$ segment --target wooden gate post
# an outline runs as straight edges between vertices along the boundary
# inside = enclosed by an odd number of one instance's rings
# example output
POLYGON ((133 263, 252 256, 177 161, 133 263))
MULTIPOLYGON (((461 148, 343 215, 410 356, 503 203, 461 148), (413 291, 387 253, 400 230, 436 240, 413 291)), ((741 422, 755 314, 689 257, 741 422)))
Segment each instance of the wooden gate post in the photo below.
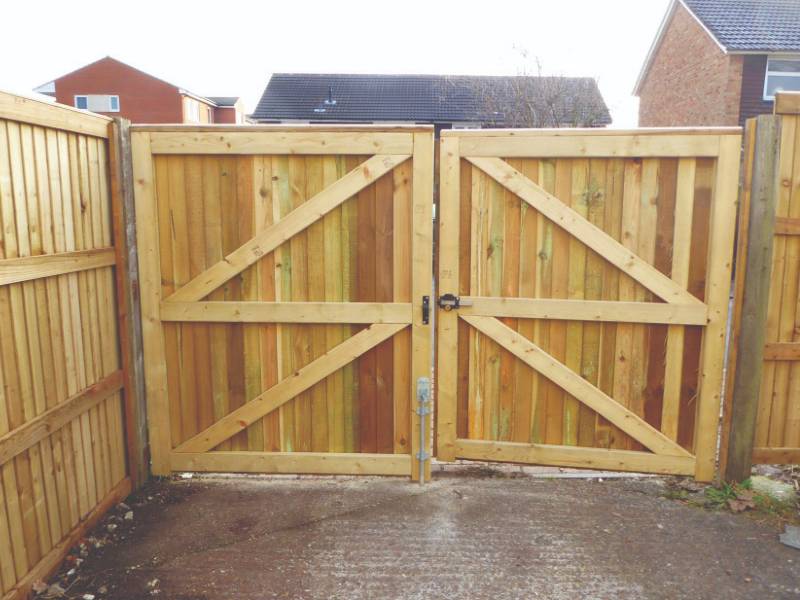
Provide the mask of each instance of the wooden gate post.
POLYGON ((726 456, 721 465, 722 476, 727 481, 742 481, 750 475, 763 363, 772 259, 780 145, 780 116, 764 115, 748 121, 745 160, 747 178, 740 210, 739 249, 738 266, 735 303, 741 307, 734 321, 734 331, 732 341, 732 358, 734 362, 733 385, 731 394, 730 423, 727 448, 723 447, 721 452, 726 456))
POLYGON ((125 427, 128 466, 133 488, 138 488, 149 477, 149 465, 147 439, 141 313, 135 223, 130 130, 130 121, 117 118, 109 126, 109 156, 114 243, 117 263, 116 278, 119 331, 122 360, 125 377, 124 385, 125 427))

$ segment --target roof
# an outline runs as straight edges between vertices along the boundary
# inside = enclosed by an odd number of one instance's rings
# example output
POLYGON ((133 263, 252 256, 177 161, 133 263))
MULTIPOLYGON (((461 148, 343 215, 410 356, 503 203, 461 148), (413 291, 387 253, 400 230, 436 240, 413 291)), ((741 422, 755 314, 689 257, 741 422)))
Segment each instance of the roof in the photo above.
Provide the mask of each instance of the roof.
POLYGON ((228 96, 224 97, 210 96, 206 96, 207 99, 215 103, 219 107, 233 107, 238 101, 240 97, 230 97, 228 96))
POLYGON ((476 123, 499 126, 512 126, 514 105, 534 105, 545 104, 555 97, 551 104, 561 124, 608 125, 611 121, 608 109, 594 79, 574 77, 405 75, 306 74, 277 73, 272 76, 251 118, 263 122, 286 120, 351 123, 365 122, 476 123))
POLYGON ((800 0, 682 0, 683 4, 706 26, 720 44, 730 53, 745 52, 773 52, 800 51, 800 0))
POLYGON ((637 79, 634 94, 638 93, 677 7, 682 6, 692 15, 706 32, 726 54, 800 52, 800 0, 671 0, 637 79))

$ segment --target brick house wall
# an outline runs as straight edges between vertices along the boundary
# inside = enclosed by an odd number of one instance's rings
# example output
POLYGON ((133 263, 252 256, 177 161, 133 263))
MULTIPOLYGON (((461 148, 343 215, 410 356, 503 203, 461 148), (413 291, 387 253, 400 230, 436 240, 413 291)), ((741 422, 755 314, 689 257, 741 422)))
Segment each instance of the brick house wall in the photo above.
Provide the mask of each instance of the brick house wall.
POLYGON ((214 122, 222 124, 237 124, 237 112, 235 107, 217 107, 214 111, 214 122))
POLYGON ((656 50, 648 73, 640 88, 639 125, 644 127, 653 126, 734 126, 739 124, 744 57, 740 55, 726 55, 691 14, 679 3, 665 31, 660 45, 656 50))
POLYGON ((183 113, 181 99, 178 88, 113 59, 107 57, 55 80, 55 96, 57 102, 73 106, 75 105, 74 95, 95 94, 119 95, 121 111, 113 113, 100 113, 110 116, 120 116, 128 119, 135 123, 183 123, 183 113))
POLYGON ((772 114, 774 105, 773 101, 767 101, 763 100, 767 61, 767 55, 744 55, 743 60, 743 66, 742 85, 740 105, 740 124, 744 124, 746 119, 763 114, 772 114))

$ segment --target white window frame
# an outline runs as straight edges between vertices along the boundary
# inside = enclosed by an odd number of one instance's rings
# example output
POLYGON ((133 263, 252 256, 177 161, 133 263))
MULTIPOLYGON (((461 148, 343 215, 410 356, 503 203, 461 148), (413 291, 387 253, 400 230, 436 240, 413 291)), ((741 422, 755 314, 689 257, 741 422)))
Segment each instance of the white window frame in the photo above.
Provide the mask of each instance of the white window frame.
POLYGON ((775 101, 775 95, 769 96, 767 92, 768 88, 768 83, 770 75, 794 77, 800 78, 800 72, 770 71, 770 63, 773 59, 777 61, 784 60, 795 61, 800 63, 800 55, 770 55, 767 59, 767 63, 765 73, 763 91, 762 97, 764 101, 775 101))
POLYGON ((82 94, 84 95, 75 95, 74 98, 74 106, 80 110, 88 110, 88 95, 82 94), (80 98, 84 99, 84 100, 86 104, 86 108, 82 108, 78 107, 78 99, 80 98))
POLYGON ((109 95, 109 108, 108 112, 120 112, 120 103, 119 96, 117 95, 109 95), (116 99, 116 103, 117 107, 116 109, 113 108, 113 104, 112 103, 113 99, 116 99))

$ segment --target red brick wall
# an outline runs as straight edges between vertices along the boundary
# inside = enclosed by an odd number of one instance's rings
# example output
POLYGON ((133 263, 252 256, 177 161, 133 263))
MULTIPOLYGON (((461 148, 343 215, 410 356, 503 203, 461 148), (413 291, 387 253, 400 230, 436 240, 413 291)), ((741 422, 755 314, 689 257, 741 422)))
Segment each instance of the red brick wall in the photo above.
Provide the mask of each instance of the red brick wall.
POLYGON ((74 96, 86 94, 103 94, 118 95, 120 99, 120 113, 102 113, 111 116, 122 116, 134 123, 179 123, 183 121, 181 98, 176 87, 146 74, 111 58, 107 57, 55 80, 56 100, 61 103, 74 106, 74 96))
POLYGON ((236 109, 233 107, 218 107, 214 109, 214 123, 231 124, 236 124, 236 109))
POLYGON ((762 114, 772 114, 774 103, 770 101, 763 101, 764 85, 767 62, 767 55, 745 55, 743 59, 743 65, 742 88, 740 106, 740 124, 744 124, 746 119, 762 114))
POLYGON ((742 56, 725 55, 716 43, 688 11, 682 5, 678 4, 654 57, 647 75, 640 89, 639 126, 711 126, 738 125, 743 65, 742 56))

